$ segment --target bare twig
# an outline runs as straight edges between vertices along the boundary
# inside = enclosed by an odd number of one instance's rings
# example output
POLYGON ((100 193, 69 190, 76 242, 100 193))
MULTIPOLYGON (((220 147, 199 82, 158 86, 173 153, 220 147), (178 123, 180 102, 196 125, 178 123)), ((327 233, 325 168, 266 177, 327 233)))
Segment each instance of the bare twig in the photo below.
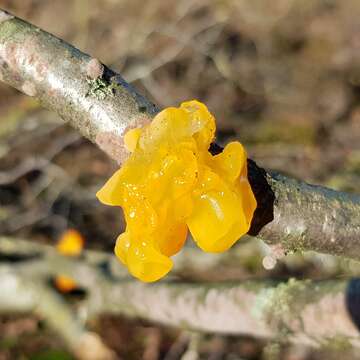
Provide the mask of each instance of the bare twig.
POLYGON ((95 334, 86 330, 84 326, 79 320, 67 304, 47 285, 45 281, 39 281, 39 278, 34 278, 18 274, 13 267, 6 265, 0 265, 0 275, 2 290, 0 298, 0 311, 13 312, 32 312, 45 319, 48 325, 60 334, 64 339, 70 348, 77 354, 79 359, 90 359, 94 360, 111 359, 115 359, 113 352, 104 345, 100 338, 95 334))

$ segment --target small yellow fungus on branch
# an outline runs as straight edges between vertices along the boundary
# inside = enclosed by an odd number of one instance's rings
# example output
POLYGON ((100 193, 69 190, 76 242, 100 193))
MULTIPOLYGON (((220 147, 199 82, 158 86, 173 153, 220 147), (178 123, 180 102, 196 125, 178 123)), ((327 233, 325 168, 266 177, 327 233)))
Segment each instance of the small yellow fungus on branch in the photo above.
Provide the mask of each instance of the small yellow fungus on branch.
MULTIPOLYGON (((69 256, 74 257, 80 256, 84 246, 84 239, 78 231, 74 229, 69 229, 63 233, 58 242, 56 248, 59 253, 65 256, 69 256)), ((55 285, 60 291, 65 293, 73 290, 77 288, 76 282, 70 277, 63 275, 58 275, 55 279, 55 285)))
POLYGON ((132 153, 130 157, 96 195, 103 204, 123 207, 127 226, 125 232, 118 237, 115 248, 115 254, 128 269, 132 275, 145 282, 155 281, 166 275, 171 269, 173 264, 169 257, 177 253, 183 246, 189 229, 194 240, 201 249, 207 252, 223 252, 230 248, 240 237, 248 232, 256 205, 256 201, 247 178, 247 153, 239 142, 230 142, 220 154, 213 156, 209 151, 209 146, 213 142, 216 128, 215 120, 205 105, 197 101, 190 101, 181 104, 179 108, 171 107, 160 112, 149 125, 131 130, 125 135, 124 144, 132 153))

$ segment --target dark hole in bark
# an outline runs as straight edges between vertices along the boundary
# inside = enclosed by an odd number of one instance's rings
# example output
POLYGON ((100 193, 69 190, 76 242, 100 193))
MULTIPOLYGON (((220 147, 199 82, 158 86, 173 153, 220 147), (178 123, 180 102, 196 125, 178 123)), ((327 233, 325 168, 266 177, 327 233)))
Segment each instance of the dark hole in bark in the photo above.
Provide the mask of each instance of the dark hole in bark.
POLYGON ((257 201, 257 207, 254 214, 248 234, 252 236, 256 236, 266 224, 270 223, 274 218, 274 209, 275 195, 273 191, 268 183, 266 178, 266 174, 265 170, 257 166, 256 162, 248 158, 248 179, 252 189, 255 197, 257 201))
POLYGON ((360 329, 360 278, 352 278, 348 283, 348 285, 346 291, 346 299, 345 301, 347 310, 353 322, 356 326, 359 331, 360 329))
POLYGON ((208 151, 214 156, 220 154, 223 150, 223 148, 214 142, 212 143, 211 143, 209 148, 208 151))

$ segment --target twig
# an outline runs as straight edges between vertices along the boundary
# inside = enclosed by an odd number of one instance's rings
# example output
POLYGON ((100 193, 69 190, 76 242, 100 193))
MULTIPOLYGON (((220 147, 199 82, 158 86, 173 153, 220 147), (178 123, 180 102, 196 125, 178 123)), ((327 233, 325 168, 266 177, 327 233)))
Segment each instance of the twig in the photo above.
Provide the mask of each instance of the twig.
POLYGON ((39 281, 39 278, 32 278, 16 272, 13 267, 5 265, 0 265, 0 279, 2 291, 0 298, 0 311, 13 312, 32 312, 45 319, 48 325, 61 335, 71 349, 77 354, 79 359, 106 360, 116 359, 113 352, 104 345, 100 338, 95 334, 86 330, 83 325, 77 318, 68 305, 43 281, 39 281))

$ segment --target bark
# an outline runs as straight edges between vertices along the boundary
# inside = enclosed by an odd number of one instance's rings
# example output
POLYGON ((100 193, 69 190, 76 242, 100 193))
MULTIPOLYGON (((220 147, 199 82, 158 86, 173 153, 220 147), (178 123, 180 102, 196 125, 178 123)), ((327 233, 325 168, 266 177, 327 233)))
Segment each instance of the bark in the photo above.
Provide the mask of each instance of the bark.
MULTIPOLYGON (((148 122, 160 110, 141 95, 118 75, 101 63, 61 40, 3 11, 0 14, 0 79, 30 96, 38 98, 44 106, 54 111, 102 149, 120 164, 129 156, 123 146, 123 135, 129 129, 148 122)), ((314 186, 263 170, 256 165, 254 161, 249 161, 249 179, 259 204, 249 234, 259 237, 269 244, 277 244, 282 253, 295 250, 314 250, 326 253, 360 259, 360 196, 334 191, 318 186, 314 186)))

